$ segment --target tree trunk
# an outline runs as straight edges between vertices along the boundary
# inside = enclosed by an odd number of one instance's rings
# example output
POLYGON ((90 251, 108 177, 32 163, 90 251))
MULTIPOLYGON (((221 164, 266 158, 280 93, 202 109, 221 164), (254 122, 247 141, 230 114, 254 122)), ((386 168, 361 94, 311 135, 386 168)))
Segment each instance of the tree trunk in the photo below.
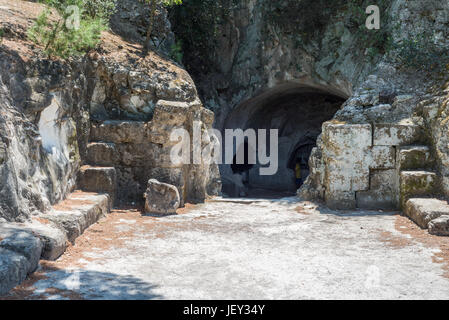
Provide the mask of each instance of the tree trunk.
MULTIPOLYGON (((55 40, 60 27, 63 26, 64 22, 63 18, 62 20, 58 20, 56 25, 53 29, 50 37, 47 43, 46 44, 44 51, 47 51, 50 46, 53 45, 53 44, 55 40)), ((49 54, 48 56, 50 56, 49 54)))

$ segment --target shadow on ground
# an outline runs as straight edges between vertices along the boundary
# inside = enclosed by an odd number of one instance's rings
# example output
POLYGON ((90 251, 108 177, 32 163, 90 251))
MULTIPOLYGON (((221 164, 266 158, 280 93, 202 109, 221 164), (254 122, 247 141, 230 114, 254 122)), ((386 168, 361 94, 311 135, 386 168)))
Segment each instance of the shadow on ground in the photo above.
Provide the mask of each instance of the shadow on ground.
POLYGON ((0 300, 12 300, 23 299, 30 300, 53 299, 62 300, 66 299, 73 300, 139 300, 162 299, 163 296, 153 293, 153 290, 158 287, 133 276, 127 276, 111 273, 80 269, 70 270, 66 270, 53 268, 39 271, 33 275, 23 284, 12 290, 9 295, 0 298, 0 300))

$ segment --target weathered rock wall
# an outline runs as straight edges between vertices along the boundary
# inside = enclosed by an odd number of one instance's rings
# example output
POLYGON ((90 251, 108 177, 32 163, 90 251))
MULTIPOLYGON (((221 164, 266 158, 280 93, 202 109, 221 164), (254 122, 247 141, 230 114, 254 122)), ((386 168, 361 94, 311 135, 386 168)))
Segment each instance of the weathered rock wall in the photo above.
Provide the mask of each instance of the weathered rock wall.
POLYGON ((79 147, 86 138, 88 117, 85 106, 87 105, 86 82, 82 74, 74 79, 72 75, 81 73, 83 62, 78 65, 63 64, 55 61, 35 59, 26 60, 4 46, 0 50, 0 95, 1 123, 0 128, 2 144, 0 167, 1 175, 0 217, 10 220, 21 220, 36 212, 46 211, 52 204, 63 199, 65 195, 74 189, 76 184, 76 173, 81 161, 79 147))
MULTIPOLYGON (((298 87, 308 87, 320 89, 332 94, 346 98, 350 96, 354 89, 373 68, 378 57, 373 57, 374 61, 364 52, 366 48, 360 47, 356 32, 358 26, 352 26, 349 12, 344 12, 344 5, 334 14, 328 12, 326 26, 319 32, 308 37, 285 30, 273 22, 269 16, 271 7, 274 2, 265 0, 244 0, 234 5, 233 1, 218 1, 222 3, 228 3, 231 8, 221 24, 217 25, 216 38, 211 42, 215 45, 208 51, 203 53, 214 64, 208 68, 206 73, 197 74, 193 73, 206 106, 216 113, 215 127, 222 128, 232 110, 247 100, 255 97, 269 89, 289 83, 298 87), (348 17, 341 17, 345 13, 348 17)), ((299 1, 295 8, 283 7, 283 3, 289 1, 275 1, 281 8, 280 18, 296 8, 299 15, 289 22, 294 26, 301 18, 301 4, 305 6, 314 1, 299 1)), ((303 34, 309 31, 303 29, 303 34)), ((284 21, 289 21, 287 16, 284 21)))
MULTIPOLYGON (((193 151, 193 127, 195 121, 203 133, 212 127, 213 113, 209 110, 203 108, 199 99, 192 102, 179 102, 159 100, 154 108, 154 116, 151 121, 126 121, 116 120, 94 121, 91 128, 86 162, 91 165, 113 167, 117 170, 118 190, 118 199, 122 202, 141 202, 143 193, 147 187, 148 179, 155 179, 176 186, 181 196, 181 206, 186 202, 203 202, 205 198, 209 181, 214 178, 208 164, 175 164, 171 158, 171 150, 179 142, 170 140, 170 134, 176 129, 185 129, 190 135, 191 143, 189 147, 193 151)), ((210 141, 210 137, 206 135, 201 148, 205 148, 210 141)))
POLYGON ((141 201, 149 179, 153 178, 165 183, 173 184, 178 187, 182 202, 198 202, 204 200, 206 194, 205 185, 214 184, 218 176, 209 174, 209 165, 197 169, 194 165, 176 166, 171 163, 170 152, 175 143, 169 141, 172 130, 183 128, 193 135, 193 121, 200 121, 205 132, 211 127, 214 117, 212 112, 204 108, 198 97, 195 85, 189 75, 185 70, 153 52, 146 56, 135 50, 133 45, 125 43, 118 37, 109 35, 109 41, 102 45, 102 54, 94 53, 89 56, 92 94, 90 105, 90 114, 93 121, 91 128, 90 141, 86 157, 82 154, 85 164, 112 166, 116 168, 120 201, 137 202, 141 201))
MULTIPOLYGON (((444 52, 449 46, 447 41, 449 17, 449 4, 439 2, 393 1, 389 13, 396 23, 396 28, 391 34, 393 43, 404 45, 401 41, 421 43, 420 45, 394 49, 383 56, 373 70, 356 89, 333 119, 338 122, 345 124, 370 124, 373 130, 373 149, 378 145, 393 147, 394 160, 392 168, 377 168, 364 165, 364 172, 357 173, 354 165, 346 165, 354 161, 353 155, 337 160, 339 171, 370 182, 371 185, 357 186, 347 186, 341 189, 341 177, 326 180, 336 169, 328 167, 331 162, 327 157, 335 147, 340 148, 345 144, 328 145, 325 138, 329 133, 331 126, 323 125, 323 135, 318 148, 312 157, 311 164, 315 169, 306 184, 300 191, 301 197, 325 199, 328 204, 337 207, 358 207, 381 208, 386 205, 392 208, 403 207, 406 199, 411 196, 448 196, 446 163, 447 151, 442 145, 447 138, 447 131, 443 133, 444 117, 440 115, 444 108, 444 84, 447 80, 446 72, 448 59, 444 52), (334 187, 343 191, 347 198, 332 194, 334 187), (417 162, 407 172, 407 161, 417 162), (427 42, 419 37, 420 33, 426 34, 427 42), (429 157, 434 157, 438 162, 437 168, 429 157), (423 153, 420 149, 430 148, 423 153), (407 152, 407 148, 411 148, 413 152, 407 152)), ((350 137, 358 131, 349 129, 343 140, 349 139, 351 145, 359 145, 359 139, 350 137)), ((362 152, 354 158, 357 164, 363 163, 369 152, 362 152)), ((390 152, 380 156, 383 162, 388 162, 390 152)))
MULTIPOLYGON (((103 33, 101 50, 89 52, 85 57, 67 60, 51 59, 42 54, 42 49, 27 41, 26 30, 44 7, 40 4, 22 1, 11 3, 0 0, 0 26, 5 32, 0 51, 0 219, 11 221, 24 220, 49 209, 51 205, 61 200, 77 186, 77 174, 81 166, 87 163, 90 138, 91 120, 100 121, 110 120, 123 121, 133 120, 148 123, 155 138, 153 147, 165 150, 154 153, 138 145, 128 145, 123 148, 124 160, 129 160, 128 167, 140 167, 137 163, 145 163, 145 172, 136 172, 132 178, 139 176, 143 189, 139 194, 142 199, 148 178, 157 178, 166 183, 161 175, 153 172, 161 169, 168 176, 176 175, 176 169, 164 164, 170 159, 161 160, 159 156, 167 156, 169 149, 166 140, 175 124, 170 124, 170 119, 178 117, 192 118, 177 125, 190 130, 192 119, 207 119, 207 127, 211 126, 213 115, 201 116, 209 111, 204 109, 199 101, 194 83, 186 71, 154 52, 144 55, 141 45, 124 41, 120 37, 107 32, 103 33), (186 114, 177 114, 177 110, 167 109, 165 113, 154 106, 162 99, 185 104, 186 114), (126 148, 131 146, 133 150, 127 154, 126 148)), ((183 168, 183 185, 189 185, 186 199, 204 200, 209 179, 209 166, 183 168)), ((132 135, 131 140, 144 137, 146 131, 137 129, 125 133, 132 135)))
POLYGON ((436 159, 436 164, 438 171, 441 176, 441 189, 448 198, 449 196, 449 115, 449 83, 444 84, 446 85, 440 86, 438 85, 434 87, 432 96, 428 99, 421 102, 418 106, 416 113, 424 118, 424 126, 428 135, 430 136, 430 142, 432 147, 432 151, 436 159))
MULTIPOLYGON (((391 124, 410 123, 421 128, 420 144, 431 145, 431 153, 436 155, 439 173, 443 178, 442 191, 448 194, 446 161, 448 152, 446 144, 445 98, 441 88, 447 78, 449 18, 449 4, 444 1, 406 1, 402 0, 382 1, 377 3, 381 8, 381 27, 379 31, 365 29, 366 7, 372 3, 368 1, 333 1, 328 5, 323 5, 323 1, 282 1, 249 0, 236 3, 231 1, 230 14, 218 27, 215 39, 216 48, 207 53, 209 60, 216 62, 210 69, 194 75, 206 106, 216 113, 215 127, 223 129, 233 112, 249 100, 287 84, 299 87, 317 88, 348 100, 334 116, 335 121, 348 125, 353 124, 374 128, 378 124, 391 124), (428 114, 421 112, 423 104, 432 105, 433 120, 429 121, 428 114)), ((367 132, 367 145, 358 145, 357 130, 348 132, 332 146, 323 141, 332 131, 324 132, 310 158, 311 175, 300 192, 304 198, 328 199, 329 203, 338 203, 342 198, 333 195, 336 191, 352 195, 349 202, 356 203, 355 192, 368 192, 372 190, 366 184, 369 179, 377 175, 388 176, 387 168, 371 168, 365 158, 373 146, 369 141, 373 134, 367 132), (344 170, 344 174, 364 182, 363 187, 354 181, 346 183, 334 174, 339 170, 344 170), (335 155, 335 150, 350 144, 353 151, 342 157, 335 155)), ((388 190, 391 202, 395 203, 400 192, 397 185, 380 187, 388 190)), ((399 147, 403 144, 386 134, 383 146, 399 147)), ((391 149, 381 160, 388 163, 391 149)), ((323 130, 332 129, 333 125, 325 125, 323 130)))
MULTIPOLYGON (((110 23, 112 31, 130 42, 144 43, 146 36, 148 27, 150 12, 150 6, 147 2, 131 0, 121 0, 117 2, 117 8, 116 12, 111 18, 110 23)), ((153 32, 149 46, 161 53, 164 53, 170 56, 171 49, 175 42, 175 38, 171 28, 171 24, 167 17, 167 12, 165 8, 159 4, 155 13, 155 18, 152 24, 153 32)))

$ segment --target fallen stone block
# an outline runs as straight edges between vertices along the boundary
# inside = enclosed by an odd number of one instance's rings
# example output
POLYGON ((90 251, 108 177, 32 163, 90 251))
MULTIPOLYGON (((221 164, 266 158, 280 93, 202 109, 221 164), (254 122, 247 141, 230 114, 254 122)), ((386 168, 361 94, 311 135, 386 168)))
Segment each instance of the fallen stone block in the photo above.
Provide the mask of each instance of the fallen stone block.
POLYGON ((429 147, 425 146, 406 146, 404 147, 400 147, 397 152, 397 158, 398 168, 401 170, 413 170, 425 168, 432 166, 431 161, 431 156, 429 147))
POLYGON ((449 215, 449 207, 448 202, 436 199, 418 198, 412 198, 407 201, 404 210, 404 214, 412 220, 419 226, 424 229, 428 228, 430 221, 431 221, 443 215, 449 215))
POLYGON ((4 295, 8 293, 13 288, 23 282, 26 278, 28 274, 29 266, 29 262, 26 257, 16 252, 2 248, 0 248, 0 295, 4 295))
POLYGON ((400 192, 401 206, 404 207, 407 200, 411 198, 431 196, 435 194, 436 189, 437 185, 437 176, 434 172, 424 171, 402 171, 400 175, 400 192))
POLYGON ((187 196, 185 192, 186 188, 186 182, 187 178, 183 169, 181 168, 166 168, 156 167, 149 170, 149 178, 158 180, 160 182, 166 183, 175 186, 180 194, 181 200, 180 206, 184 206, 184 202, 188 199, 183 198, 187 196))
POLYGON ((175 214, 180 205, 180 198, 178 190, 175 186, 166 183, 162 183, 155 179, 148 180, 148 186, 144 196, 146 200, 145 203, 145 212, 153 214, 175 214))
POLYGON ((412 144, 416 142, 419 142, 422 137, 422 130, 420 126, 413 124, 375 124, 374 127, 374 134, 373 141, 375 146, 396 146, 412 144))
POLYGON ((433 220, 429 222, 429 233, 433 235, 442 236, 449 236, 449 215, 443 215, 438 218, 434 219, 433 220))

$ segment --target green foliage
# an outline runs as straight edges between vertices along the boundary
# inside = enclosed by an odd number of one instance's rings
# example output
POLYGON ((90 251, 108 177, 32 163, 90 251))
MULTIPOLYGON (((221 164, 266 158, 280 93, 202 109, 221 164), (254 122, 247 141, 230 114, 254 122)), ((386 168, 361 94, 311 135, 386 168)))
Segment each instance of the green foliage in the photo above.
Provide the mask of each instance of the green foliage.
POLYGON ((424 33, 411 38, 405 39, 393 46, 397 53, 397 57, 402 67, 423 71, 430 72, 436 71, 447 72, 446 68, 449 63, 449 52, 445 48, 437 46, 432 42, 430 34, 424 33))
POLYGON ((83 4, 83 0, 41 0, 38 2, 46 4, 47 6, 55 8, 58 10, 64 10, 66 6, 71 5, 75 5, 79 6, 83 4))
POLYGON ((365 25, 367 16, 365 9, 373 2, 370 0, 352 0, 348 2, 348 9, 351 19, 356 30, 356 37, 361 45, 368 51, 368 55, 373 58, 381 54, 386 54, 393 46, 392 29, 388 24, 388 16, 387 12, 390 4, 390 2, 385 0, 375 3, 379 6, 381 18, 381 26, 379 30, 374 29, 372 30, 368 30, 365 25))
POLYGON ((110 18, 110 16, 116 12, 117 0, 41 0, 40 2, 44 3, 51 7, 56 8, 59 12, 64 11, 69 6, 73 5, 78 7, 82 9, 82 13, 84 17, 96 18, 100 18, 106 21, 110 18))
POLYGON ((84 2, 85 13, 91 17, 94 18, 99 18, 103 19, 107 21, 116 11, 117 0, 89 0, 84 2))
POLYGON ((182 46, 182 41, 180 40, 179 39, 176 43, 171 46, 171 49, 170 56, 172 59, 180 64, 182 64, 183 57, 182 46))
POLYGON ((163 0, 162 3, 166 6, 180 5, 182 4, 182 0, 163 0))
POLYGON ((2 43, 4 34, 4 30, 0 28, 0 45, 2 43))
POLYGON ((161 4, 168 7, 169 6, 180 5, 182 4, 182 0, 140 0, 151 5, 152 4, 161 4))
POLYGON ((324 28, 328 25, 331 18, 336 17, 340 20, 344 21, 346 26, 356 37, 360 45, 357 47, 368 51, 369 56, 374 56, 385 53, 391 45, 391 31, 388 25, 387 16, 387 10, 390 4, 389 0, 381 0, 374 3, 370 0, 286 0, 282 1, 269 1, 264 9, 264 15, 269 24, 277 28, 279 32, 285 35, 292 35, 301 38, 300 44, 305 44, 313 38, 316 38, 323 34, 324 28), (370 4, 375 4, 379 6, 381 13, 381 28, 378 30, 368 30, 365 25, 367 15, 365 11, 370 4))
POLYGON ((299 34, 306 39, 310 39, 313 35, 322 31, 324 27, 328 22, 329 18, 337 9, 342 7, 348 0, 285 0, 281 1, 267 1, 264 10, 264 15, 269 24, 278 27, 283 34, 299 34))
POLYGON ((64 58, 83 55, 98 44, 100 40, 101 32, 107 29, 107 19, 111 13, 111 3, 115 5, 115 1, 107 0, 109 1, 97 0, 92 1, 80 0, 43 0, 46 4, 56 9, 58 16, 54 14, 48 9, 44 10, 38 17, 34 25, 28 31, 29 38, 35 43, 43 45, 48 56, 56 56, 64 58), (107 4, 107 7, 100 8, 100 3, 107 4), (79 11, 73 9, 69 6, 77 6, 79 11), (91 4, 86 5, 87 1, 91 4))
MULTIPOLYGON (((387 51, 391 44, 391 37, 388 25, 388 17, 386 13, 391 1, 387 0, 378 0, 374 3, 370 0, 278 0, 274 1, 263 1, 262 11, 264 24, 262 31, 263 37, 268 40, 274 32, 280 37, 291 37, 295 43, 296 47, 304 47, 312 39, 320 39, 332 18, 343 22, 353 35, 355 33, 358 43, 358 48, 363 52, 367 51, 369 55, 374 57, 387 51), (379 5, 381 12, 381 30, 368 30, 365 25, 367 15, 364 10, 371 4, 379 5)), ((231 16, 232 11, 240 7, 243 2, 236 0, 184 0, 183 6, 175 8, 171 10, 173 26, 176 37, 183 40, 184 58, 184 63, 194 78, 212 71, 214 67, 214 54, 218 39, 224 36, 221 32, 231 16)))

